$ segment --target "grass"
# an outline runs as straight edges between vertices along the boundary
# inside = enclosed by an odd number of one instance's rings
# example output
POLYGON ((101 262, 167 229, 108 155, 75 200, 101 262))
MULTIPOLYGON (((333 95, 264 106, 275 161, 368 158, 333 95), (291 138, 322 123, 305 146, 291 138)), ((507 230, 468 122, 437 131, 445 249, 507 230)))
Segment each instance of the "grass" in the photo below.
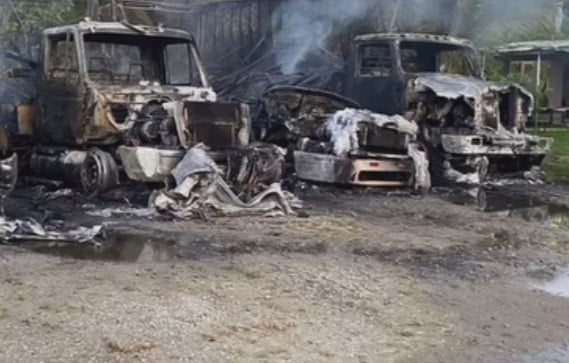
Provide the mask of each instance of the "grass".
POLYGON ((554 181, 569 183, 569 128, 553 127, 555 128, 540 129, 534 132, 537 135, 544 137, 550 137, 554 139, 554 143, 551 155, 546 160, 544 164, 545 170, 550 174, 554 181))

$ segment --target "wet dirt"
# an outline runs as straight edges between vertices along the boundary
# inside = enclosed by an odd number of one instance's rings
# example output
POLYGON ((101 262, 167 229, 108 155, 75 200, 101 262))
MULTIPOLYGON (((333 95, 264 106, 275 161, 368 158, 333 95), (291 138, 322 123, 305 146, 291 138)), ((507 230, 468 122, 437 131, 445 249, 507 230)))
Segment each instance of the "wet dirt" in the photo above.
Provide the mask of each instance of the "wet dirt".
POLYGON ((121 262, 137 263, 146 262, 168 262, 176 259, 178 255, 178 247, 175 241, 166 241, 158 239, 149 235, 128 233, 110 232, 105 240, 97 243, 59 243, 25 242, 19 245, 23 248, 38 253, 61 257, 72 258, 82 260, 108 261, 121 262))
POLYGON ((559 270, 550 280, 534 285, 539 289, 550 294, 567 298, 569 298, 569 268, 559 270))
MULTIPOLYGON (((75 198, 65 198, 43 204, 40 210, 24 200, 11 200, 9 213, 19 216, 48 214, 75 224, 108 223, 108 238, 97 245, 49 244, 23 244, 0 248, 0 351, 1 361, 88 361, 177 361, 191 359, 202 361, 372 361, 399 362, 480 362, 517 361, 521 358, 556 357, 550 349, 562 346, 569 335, 569 300, 527 286, 539 283, 537 270, 546 268, 543 275, 551 281, 569 262, 569 236, 562 222, 569 187, 548 186, 529 191, 530 203, 521 189, 514 189, 510 195, 491 189, 489 201, 497 204, 486 212, 478 206, 478 196, 449 198, 455 191, 447 190, 425 195, 397 193, 313 190, 302 196, 307 206, 303 217, 275 218, 214 218, 211 222, 151 220, 123 215, 104 218, 86 215, 84 204, 96 202, 75 198), (537 217, 527 212, 543 209, 543 217, 537 217)), ((120 207, 102 203, 87 209, 120 207)))
POLYGON ((193 236, 189 234, 184 235, 168 234, 158 230, 148 230, 144 231, 139 228, 111 228, 105 232, 104 238, 92 243, 74 243, 24 242, 17 245, 22 249, 53 256, 83 260, 104 261, 131 263, 162 262, 170 262, 180 260, 195 260, 214 257, 223 258, 223 254, 215 249, 215 245, 212 241, 193 236))
POLYGON ((515 355, 512 357, 500 358, 496 357, 483 363, 564 363, 569 362, 569 346, 564 346, 562 347, 549 349, 546 351, 535 352, 527 354, 519 355, 515 355))
POLYGON ((545 224, 550 224, 557 227, 569 229, 569 206, 565 203, 549 200, 542 195, 529 188, 524 189, 503 187, 503 188, 440 189, 436 193, 443 199, 457 205, 471 206, 477 210, 484 213, 506 215, 512 217, 520 218, 526 221, 533 221, 545 224))

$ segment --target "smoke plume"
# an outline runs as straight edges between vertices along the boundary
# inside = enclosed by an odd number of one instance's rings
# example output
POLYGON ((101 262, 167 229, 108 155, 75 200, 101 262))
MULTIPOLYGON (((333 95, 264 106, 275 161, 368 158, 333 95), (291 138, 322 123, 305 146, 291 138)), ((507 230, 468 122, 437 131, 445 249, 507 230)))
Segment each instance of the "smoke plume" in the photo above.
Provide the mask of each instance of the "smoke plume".
POLYGON ((355 25, 366 25, 366 29, 376 32, 420 32, 446 34, 470 38, 480 46, 499 43, 507 35, 522 30, 536 21, 545 19, 554 25, 557 6, 555 0, 369 0, 292 0, 282 2, 273 17, 274 31, 274 43, 277 61, 283 73, 288 74, 295 72, 308 55, 319 48, 330 49, 335 36, 344 33, 355 25))
POLYGON ((294 0, 284 3, 276 10, 274 22, 277 28, 274 37, 274 41, 277 57, 277 61, 283 73, 292 74, 309 53, 320 48, 326 48, 332 36, 343 31, 352 23, 358 19, 364 18, 367 12, 376 4, 378 0, 358 0, 347 3, 343 0, 294 0))

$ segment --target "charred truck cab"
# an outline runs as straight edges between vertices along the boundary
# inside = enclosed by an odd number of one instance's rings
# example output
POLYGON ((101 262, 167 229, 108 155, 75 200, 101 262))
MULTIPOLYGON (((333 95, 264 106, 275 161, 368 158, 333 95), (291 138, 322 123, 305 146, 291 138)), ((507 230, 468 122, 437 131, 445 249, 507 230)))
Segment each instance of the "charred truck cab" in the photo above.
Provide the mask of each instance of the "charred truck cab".
POLYGON ((121 169, 132 180, 144 182, 164 182, 189 148, 201 142, 222 153, 231 149, 246 146, 249 141, 250 116, 247 105, 218 102, 216 93, 209 87, 207 76, 194 39, 187 33, 181 30, 136 26, 125 23, 108 23, 87 21, 79 24, 45 30, 43 34, 41 72, 39 83, 39 115, 34 126, 35 134, 39 146, 35 147, 31 159, 31 169, 42 176, 75 178, 79 176, 84 189, 91 193, 102 192, 117 185, 121 169))
POLYGON ((535 165, 540 165, 551 146, 551 140, 524 134, 526 125, 534 109, 533 95, 520 86, 494 84, 483 80, 479 54, 469 41, 446 36, 415 34, 370 34, 356 37, 351 50, 344 95, 355 100, 363 107, 379 113, 404 115, 407 119, 416 121, 419 126, 419 139, 429 151, 431 173, 435 183, 456 182, 481 182, 489 171, 504 172, 528 170, 535 165))

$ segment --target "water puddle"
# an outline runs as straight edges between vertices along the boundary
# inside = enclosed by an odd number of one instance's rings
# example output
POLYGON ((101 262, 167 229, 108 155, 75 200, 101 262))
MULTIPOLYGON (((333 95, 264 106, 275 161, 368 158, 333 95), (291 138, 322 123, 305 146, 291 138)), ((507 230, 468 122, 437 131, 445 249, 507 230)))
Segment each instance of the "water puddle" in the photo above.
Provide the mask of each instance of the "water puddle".
POLYGON ((535 287, 543 291, 556 296, 564 297, 569 298, 569 268, 561 270, 555 277, 547 281, 537 284, 535 287))
POLYGON ((523 191, 504 188, 483 188, 459 189, 449 189, 439 193, 442 198, 454 204, 461 205, 472 206, 481 212, 498 214, 502 215, 550 225, 561 228, 569 228, 569 206, 549 202, 537 196, 531 189, 523 191))
POLYGON ((448 189, 440 192, 441 197, 454 204, 474 206, 481 211, 487 213, 539 207, 547 204, 534 195, 529 192, 528 193, 503 189, 472 188, 468 189, 458 188, 456 189, 448 189))
POLYGON ((134 263, 153 262, 166 262, 180 260, 194 260, 215 255, 212 245, 208 240, 186 236, 181 239, 166 235, 162 232, 118 231, 109 231, 105 240, 98 243, 62 243, 28 242, 21 244, 22 248, 38 253, 84 260, 108 261, 134 263))

